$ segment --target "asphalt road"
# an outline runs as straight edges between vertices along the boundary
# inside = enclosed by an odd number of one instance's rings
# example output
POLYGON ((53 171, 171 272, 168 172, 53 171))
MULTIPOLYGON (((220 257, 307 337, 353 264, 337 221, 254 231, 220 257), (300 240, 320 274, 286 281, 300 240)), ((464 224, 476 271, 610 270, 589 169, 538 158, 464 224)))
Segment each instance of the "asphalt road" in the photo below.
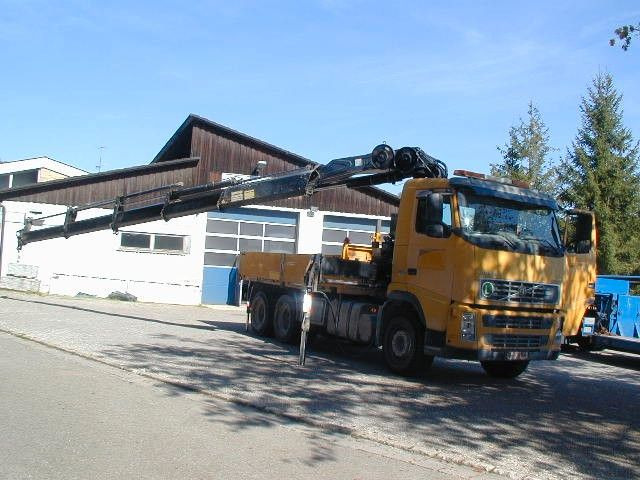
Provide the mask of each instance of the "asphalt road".
POLYGON ((186 392, 133 374, 61 352, 5 334, 0 334, 0 368, 3 377, 0 389, 0 479, 116 479, 239 478, 276 479, 291 478, 362 479, 366 478, 443 480, 451 477, 462 478, 488 479, 495 476, 449 466, 444 463, 378 446, 373 443, 338 435, 329 435, 203 395, 186 392))
POLYGON ((21 335, 145 375, 191 385, 219 398, 248 404, 273 413, 304 419, 331 430, 340 427, 359 437, 403 448, 410 452, 493 469, 516 478, 640 478, 640 367, 640 357, 618 354, 563 355, 558 362, 537 362, 520 378, 510 381, 490 379, 475 362, 437 361, 429 372, 416 379, 403 379, 387 373, 377 352, 321 338, 312 344, 306 368, 296 368, 297 348, 244 333, 244 316, 240 310, 125 303, 92 299, 75 299, 32 296, 6 292, 0 296, 0 329, 21 335))

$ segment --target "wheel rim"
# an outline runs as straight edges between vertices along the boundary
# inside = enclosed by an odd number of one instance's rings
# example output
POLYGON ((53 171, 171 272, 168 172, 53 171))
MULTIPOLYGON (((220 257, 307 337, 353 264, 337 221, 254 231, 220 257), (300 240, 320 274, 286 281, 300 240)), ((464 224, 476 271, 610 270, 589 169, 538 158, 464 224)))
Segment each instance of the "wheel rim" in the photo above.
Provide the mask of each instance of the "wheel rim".
POLYGON ((410 355, 413 349, 413 341, 410 334, 406 330, 400 329, 395 331, 392 337, 391 342, 391 347, 393 355, 398 358, 402 358, 406 357, 410 355))

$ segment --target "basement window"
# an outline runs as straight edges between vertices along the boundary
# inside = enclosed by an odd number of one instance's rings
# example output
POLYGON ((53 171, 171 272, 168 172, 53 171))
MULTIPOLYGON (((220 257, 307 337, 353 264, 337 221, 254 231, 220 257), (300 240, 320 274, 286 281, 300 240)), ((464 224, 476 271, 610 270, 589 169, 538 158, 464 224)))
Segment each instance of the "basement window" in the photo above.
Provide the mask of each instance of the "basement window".
POLYGON ((150 250, 151 246, 151 234, 141 234, 127 233, 123 232, 121 235, 121 247, 128 249, 143 249, 150 250))
POLYGON ((152 253, 187 254, 189 251, 189 236, 128 232, 121 232, 120 237, 120 250, 125 251, 130 251, 152 253))

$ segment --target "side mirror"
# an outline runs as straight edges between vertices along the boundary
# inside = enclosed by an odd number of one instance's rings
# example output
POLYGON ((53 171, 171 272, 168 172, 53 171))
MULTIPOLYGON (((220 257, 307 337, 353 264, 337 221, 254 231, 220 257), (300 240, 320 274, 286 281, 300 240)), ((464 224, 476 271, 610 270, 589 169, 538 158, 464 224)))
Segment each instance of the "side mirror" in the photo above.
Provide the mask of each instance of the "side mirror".
POLYGON ((448 235, 443 222, 444 206, 444 199, 442 193, 430 193, 427 195, 419 197, 418 209, 416 221, 416 231, 435 238, 442 238, 448 235))
POLYGON ((441 193, 432 193, 427 196, 426 201, 427 202, 426 209, 426 216, 425 220, 427 225, 440 225, 441 227, 443 216, 443 197, 441 193))
POLYGON ((568 212, 566 220, 564 236, 565 246, 569 253, 586 254, 591 252, 595 246, 595 237, 594 218, 592 213, 576 210, 568 212))

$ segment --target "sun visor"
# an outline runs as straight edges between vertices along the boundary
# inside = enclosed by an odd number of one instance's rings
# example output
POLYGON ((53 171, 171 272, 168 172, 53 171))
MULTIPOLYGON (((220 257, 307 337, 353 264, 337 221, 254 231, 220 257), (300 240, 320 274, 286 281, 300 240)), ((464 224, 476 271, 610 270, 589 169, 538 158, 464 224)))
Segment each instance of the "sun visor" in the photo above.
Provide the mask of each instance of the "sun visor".
POLYGON ((558 210, 558 206, 556 200, 548 194, 532 190, 495 182, 465 177, 454 177, 449 180, 451 186, 461 189, 467 189, 478 195, 493 197, 519 202, 531 205, 542 206, 554 210, 558 210))

